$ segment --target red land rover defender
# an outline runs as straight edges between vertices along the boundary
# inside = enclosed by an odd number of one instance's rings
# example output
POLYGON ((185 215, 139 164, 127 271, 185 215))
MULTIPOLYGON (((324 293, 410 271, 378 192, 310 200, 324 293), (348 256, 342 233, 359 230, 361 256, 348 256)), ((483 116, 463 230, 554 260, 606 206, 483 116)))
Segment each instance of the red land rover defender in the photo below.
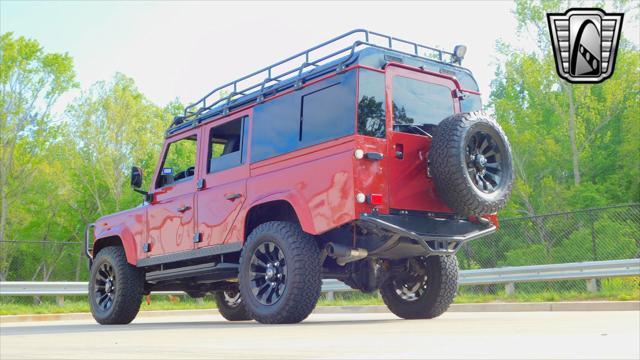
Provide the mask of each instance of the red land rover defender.
POLYGON ((101 324, 131 323, 139 310, 143 295, 156 291, 181 290, 196 298, 213 292, 222 316, 232 321, 254 319, 263 323, 293 323, 302 321, 313 311, 321 292, 322 279, 337 279, 365 293, 378 290, 391 312, 403 318, 434 318, 445 312, 456 294, 458 265, 455 253, 464 242, 492 233, 497 229, 496 211, 503 207, 510 193, 513 181, 510 146, 499 124, 482 112, 478 87, 471 73, 460 65, 466 48, 459 46, 451 53, 365 30, 354 30, 220 87, 185 109, 184 116, 176 117, 166 132, 165 144, 148 191, 141 190, 141 169, 133 167, 131 181, 134 190, 145 195, 143 206, 100 218, 87 228, 86 241, 91 268, 89 300, 94 318, 101 324))

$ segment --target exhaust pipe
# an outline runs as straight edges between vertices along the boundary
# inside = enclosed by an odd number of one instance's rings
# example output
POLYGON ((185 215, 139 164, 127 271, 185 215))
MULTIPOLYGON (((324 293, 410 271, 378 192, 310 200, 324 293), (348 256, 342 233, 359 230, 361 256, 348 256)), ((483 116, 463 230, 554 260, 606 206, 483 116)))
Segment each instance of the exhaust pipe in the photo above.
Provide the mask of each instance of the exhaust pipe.
POLYGON ((332 243, 328 243, 325 248, 326 252, 330 257, 334 258, 339 265, 343 266, 348 263, 362 259, 368 256, 368 253, 366 249, 358 248, 351 248, 343 245, 332 243))

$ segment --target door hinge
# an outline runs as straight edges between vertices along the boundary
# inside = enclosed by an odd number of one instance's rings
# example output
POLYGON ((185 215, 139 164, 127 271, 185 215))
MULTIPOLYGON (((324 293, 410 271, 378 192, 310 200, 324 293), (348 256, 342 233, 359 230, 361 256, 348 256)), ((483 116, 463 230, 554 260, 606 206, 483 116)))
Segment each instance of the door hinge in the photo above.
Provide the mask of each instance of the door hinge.
POLYGON ((452 91, 452 96, 460 100, 465 100, 468 96, 469 95, 465 93, 459 89, 456 89, 452 91))
POLYGON ((206 182, 205 184, 205 179, 202 178, 197 181, 197 190, 201 190, 205 188, 206 182))
POLYGON ((150 252, 151 250, 151 243, 144 243, 143 246, 143 252, 146 253, 150 252))
POLYGON ((202 234, 198 232, 199 233, 195 233, 193 237, 193 242, 196 243, 200 243, 202 240, 202 234))

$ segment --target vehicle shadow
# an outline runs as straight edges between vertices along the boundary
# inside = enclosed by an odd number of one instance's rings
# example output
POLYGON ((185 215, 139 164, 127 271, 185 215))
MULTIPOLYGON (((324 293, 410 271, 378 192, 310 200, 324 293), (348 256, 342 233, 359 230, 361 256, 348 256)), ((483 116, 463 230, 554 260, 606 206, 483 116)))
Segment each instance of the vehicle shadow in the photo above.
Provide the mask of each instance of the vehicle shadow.
POLYGON ((58 334, 96 332, 113 332, 142 331, 192 329, 196 329, 200 330, 205 329, 240 329, 244 328, 265 329, 296 327, 303 329, 322 327, 327 327, 391 323, 401 321, 401 319, 386 319, 322 320, 315 319, 296 324, 261 324, 254 321, 230 322, 225 320, 215 321, 189 321, 167 322, 138 322, 126 325, 75 324, 55 324, 49 323, 46 325, 21 325, 17 326, 3 325, 0 329, 0 334, 4 336, 58 334))

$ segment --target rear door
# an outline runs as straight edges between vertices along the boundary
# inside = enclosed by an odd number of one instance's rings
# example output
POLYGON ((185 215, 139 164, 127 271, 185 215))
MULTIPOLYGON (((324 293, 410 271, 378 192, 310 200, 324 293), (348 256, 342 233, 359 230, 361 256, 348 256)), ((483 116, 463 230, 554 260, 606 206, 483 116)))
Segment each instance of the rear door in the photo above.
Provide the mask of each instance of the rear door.
POLYGON ((207 143, 203 148, 201 168, 203 172, 197 194, 197 201, 198 223, 197 230, 200 240, 195 247, 199 248, 231 243, 237 243, 242 241, 242 224, 235 222, 246 199, 246 182, 249 175, 248 152, 249 126, 251 111, 249 110, 215 122, 203 128, 202 136, 207 143))
POLYGON ((434 185, 427 172, 427 161, 432 135, 438 123, 443 119, 460 111, 460 105, 455 93, 456 85, 452 79, 436 73, 416 71, 399 65, 390 65, 387 69, 385 78, 387 93, 387 113, 391 115, 391 128, 389 126, 387 152, 388 163, 389 203, 391 209, 437 212, 451 212, 436 194, 434 185))

